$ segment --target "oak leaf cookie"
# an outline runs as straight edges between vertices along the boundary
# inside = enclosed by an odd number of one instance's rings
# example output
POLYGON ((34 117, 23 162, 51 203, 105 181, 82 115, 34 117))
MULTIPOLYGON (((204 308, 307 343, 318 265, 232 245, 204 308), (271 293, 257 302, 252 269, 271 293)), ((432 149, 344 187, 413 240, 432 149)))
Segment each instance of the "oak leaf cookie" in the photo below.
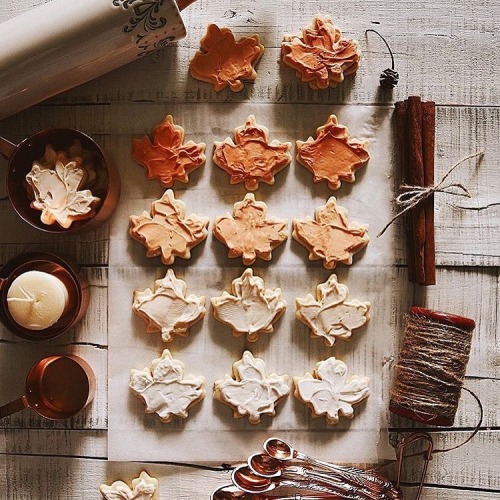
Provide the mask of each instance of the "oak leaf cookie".
POLYGON ((264 202, 256 202, 254 194, 250 193, 245 196, 244 200, 234 205, 233 215, 228 214, 215 219, 213 230, 214 235, 229 248, 228 257, 233 258, 242 256, 243 264, 248 265, 253 264, 257 257, 267 260, 271 260, 271 251, 285 241, 288 237, 287 226, 287 221, 274 218, 266 218, 267 206, 264 202))
POLYGON ((213 306, 215 318, 231 327, 235 336, 246 335, 249 342, 257 341, 260 333, 270 333, 274 331, 273 325, 286 310, 286 303, 280 287, 273 290, 264 288, 264 281, 259 277, 253 275, 252 269, 247 268, 240 278, 235 279, 232 283, 232 295, 224 291, 221 297, 213 297, 211 301, 213 306))
POLYGON ((283 62, 296 71, 296 76, 315 90, 335 87, 344 80, 345 76, 355 73, 359 65, 361 54, 359 50, 357 41, 343 38, 340 29, 335 26, 329 17, 316 16, 311 26, 302 30, 302 34, 294 35, 286 35, 281 46, 283 62))
POLYGON ((337 338, 349 340, 353 330, 363 326, 369 319, 370 303, 357 300, 348 300, 349 292, 348 286, 338 283, 336 274, 332 274, 327 281, 317 286, 317 300, 309 293, 304 299, 296 298, 296 317, 310 328, 312 337, 324 338, 325 344, 329 346, 333 346, 337 338))
POLYGON ((192 294, 187 295, 187 285, 183 280, 177 279, 173 270, 169 269, 165 277, 156 281, 153 290, 149 288, 143 291, 134 290, 133 311, 147 323, 146 332, 150 333, 161 332, 163 342, 171 342, 175 335, 186 337, 190 327, 205 315, 205 296, 198 297, 192 294))
POLYGON ((158 480, 150 476, 143 470, 138 477, 132 480, 132 488, 122 481, 115 481, 111 485, 101 484, 98 489, 105 500, 159 500, 159 495, 158 480))
POLYGON ((140 216, 130 216, 130 235, 147 249, 147 257, 161 256, 162 262, 166 265, 172 264, 177 256, 186 259, 191 257, 190 250, 206 238, 208 234, 207 228, 210 219, 192 214, 187 217, 185 215, 185 204, 180 200, 175 199, 173 191, 168 189, 161 198, 152 203, 151 215, 144 211, 140 216))
POLYGON ((188 409, 203 399, 205 393, 204 384, 205 380, 203 376, 185 375, 185 364, 173 358, 169 350, 165 349, 160 358, 154 359, 150 368, 145 368, 141 370, 131 369, 129 388, 145 403, 145 413, 157 413, 163 422, 168 423, 176 416, 184 419, 188 417, 188 409))
POLYGON ((309 260, 323 260, 324 268, 333 269, 339 262, 350 265, 354 254, 358 252, 368 244, 369 238, 367 232, 368 226, 359 224, 355 222, 349 223, 347 218, 348 214, 346 209, 337 205, 335 197, 330 197, 326 204, 316 210, 314 220, 309 216, 302 220, 294 219, 292 237, 309 250, 309 260))
POLYGON ((183 144, 184 136, 183 128, 174 124, 172 116, 168 115, 162 123, 153 129, 153 144, 147 135, 141 139, 132 139, 132 151, 134 159, 147 170, 147 179, 158 179, 163 186, 167 188, 171 187, 175 180, 186 184, 189 180, 188 175, 194 170, 204 164, 206 160, 205 152, 206 144, 189 141, 183 144))
POLYGON ((230 183, 235 184, 244 182, 247 189, 251 191, 256 190, 261 182, 271 185, 275 182, 274 176, 291 162, 290 150, 292 145, 289 141, 282 143, 277 140, 269 141, 269 130, 265 127, 257 124, 254 116, 250 115, 243 126, 236 128, 234 132, 234 142, 228 137, 222 142, 215 142, 213 162, 230 175, 230 183))
POLYGON ((191 76, 196 79, 212 84, 217 93, 229 85, 230 89, 236 93, 244 89, 244 81, 255 81, 257 74, 254 68, 265 50, 257 34, 242 37, 236 40, 230 28, 220 28, 214 24, 209 24, 205 35, 200 42, 201 50, 196 52, 189 65, 191 76))
POLYGON ((317 129, 317 139, 310 137, 305 141, 296 141, 296 153, 297 161, 312 172, 314 182, 327 181, 329 189, 336 190, 341 187, 341 180, 351 183, 355 181, 355 172, 367 163, 370 157, 366 149, 367 143, 349 137, 347 128, 339 124, 335 115, 331 115, 325 124, 317 129))
POLYGON ((302 377, 293 377, 295 389, 294 395, 311 409, 313 417, 325 416, 328 424, 337 424, 339 420, 339 415, 349 418, 354 418, 353 406, 369 396, 369 378, 353 375, 347 379, 347 365, 333 356, 317 364, 313 374, 307 373, 302 377))
POLYGON ((233 364, 233 377, 226 374, 223 379, 214 382, 214 398, 219 401, 232 407, 234 419, 248 415, 249 422, 253 424, 259 423, 262 415, 275 416, 275 406, 281 402, 290 392, 287 375, 267 374, 266 365, 262 359, 255 358, 250 351, 245 351, 241 359, 233 364))

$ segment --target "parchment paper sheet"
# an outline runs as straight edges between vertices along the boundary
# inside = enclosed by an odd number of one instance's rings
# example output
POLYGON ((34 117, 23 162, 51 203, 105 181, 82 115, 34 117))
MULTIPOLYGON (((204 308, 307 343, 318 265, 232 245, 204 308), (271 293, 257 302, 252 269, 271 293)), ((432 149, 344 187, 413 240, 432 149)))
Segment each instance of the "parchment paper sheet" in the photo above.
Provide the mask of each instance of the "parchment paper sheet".
POLYGON ((208 462, 231 462, 244 460, 251 452, 259 450, 263 441, 273 435, 289 440, 293 446, 320 458, 348 462, 373 462, 391 455, 387 437, 384 399, 388 384, 385 362, 394 353, 394 331, 391 305, 397 292, 393 287, 394 237, 391 229, 382 239, 375 236, 390 218, 393 187, 391 108, 358 106, 238 104, 142 104, 117 106, 113 109, 115 135, 109 148, 122 173, 123 185, 122 197, 111 227, 109 293, 109 460, 208 462), (244 337, 234 338, 229 328, 214 319, 210 298, 222 294, 244 270, 241 259, 227 259, 227 249, 211 235, 214 217, 232 211, 233 204, 243 198, 246 192, 244 185, 229 185, 229 176, 211 161, 214 140, 224 140, 253 113, 258 123, 270 128, 270 140, 292 141, 295 157, 295 139, 304 140, 326 121, 331 112, 337 114, 340 123, 347 126, 353 137, 370 140, 371 161, 356 174, 356 182, 332 193, 325 184, 312 184, 312 174, 294 160, 291 165, 279 173, 273 186, 261 185, 255 193, 256 199, 268 203, 268 215, 288 219, 291 234, 291 219, 309 216, 332 195, 349 210, 349 220, 369 224, 371 241, 366 249, 356 255, 352 266, 339 265, 334 271, 325 270, 321 263, 308 261, 306 249, 290 238, 274 252, 270 263, 259 260, 252 267, 269 288, 282 287, 288 306, 286 313, 275 325, 275 332, 249 344, 244 337), (207 164, 192 174, 189 185, 174 185, 175 195, 186 203, 186 212, 210 217, 209 238, 193 250, 191 260, 176 259, 173 267, 178 277, 186 281, 189 293, 207 296, 207 315, 192 328, 189 337, 164 344, 159 334, 145 334, 145 324, 131 310, 133 291, 153 286, 155 280, 164 276, 167 269, 158 258, 146 259, 144 247, 128 236, 129 216, 149 209, 152 201, 159 198, 164 190, 156 180, 147 180, 144 169, 131 158, 131 140, 149 133, 168 114, 172 114, 175 122, 186 130, 186 139, 207 143, 207 164), (347 363, 350 373, 369 376, 371 380, 371 396, 355 408, 355 419, 344 419, 336 426, 328 426, 323 418, 313 419, 308 408, 291 395, 277 409, 276 418, 264 417, 259 425, 250 425, 246 418, 234 419, 230 408, 212 399, 213 382, 227 374, 246 348, 266 361, 269 372, 299 376, 315 368, 316 363, 333 355, 347 363), (128 389, 130 369, 147 367, 166 348, 185 363, 187 372, 205 375, 207 395, 204 400, 191 409, 187 420, 162 423, 156 415, 145 415, 142 402, 128 389), (307 327, 295 319, 295 298, 315 293, 318 284, 326 281, 333 271, 349 288, 351 297, 372 302, 371 319, 366 327, 354 332, 352 342, 337 341, 333 348, 326 347, 321 339, 311 339, 307 327))

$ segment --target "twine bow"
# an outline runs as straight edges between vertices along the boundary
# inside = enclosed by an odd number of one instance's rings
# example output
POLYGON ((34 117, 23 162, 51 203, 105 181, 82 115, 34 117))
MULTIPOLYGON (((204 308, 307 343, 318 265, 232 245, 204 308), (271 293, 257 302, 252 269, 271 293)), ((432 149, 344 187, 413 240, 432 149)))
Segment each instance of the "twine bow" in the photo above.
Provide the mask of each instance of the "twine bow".
POLYGON ((426 200, 435 193, 445 193, 454 196, 472 198, 469 190, 460 183, 444 183, 450 174, 460 165, 466 161, 473 158, 482 156, 485 151, 480 151, 465 157, 451 167, 436 185, 424 187, 422 186, 412 186, 404 184, 400 185, 401 192, 394 200, 397 205, 402 208, 386 225, 379 233, 377 237, 382 236, 389 227, 400 217, 414 208, 418 205, 426 200))

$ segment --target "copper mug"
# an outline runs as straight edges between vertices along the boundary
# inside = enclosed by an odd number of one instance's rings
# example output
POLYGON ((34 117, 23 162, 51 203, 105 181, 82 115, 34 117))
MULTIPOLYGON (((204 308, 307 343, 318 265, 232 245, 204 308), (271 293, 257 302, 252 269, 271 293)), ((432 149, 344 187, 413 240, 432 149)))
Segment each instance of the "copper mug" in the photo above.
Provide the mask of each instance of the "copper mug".
POLYGON ((41 416, 50 420, 58 420, 70 418, 85 408, 93 399, 96 385, 95 376, 89 364, 80 357, 73 355, 53 355, 42 359, 32 366, 26 378, 25 394, 16 400, 0 407, 0 419, 9 416, 26 408, 30 408, 41 416))
POLYGON ((120 193, 120 180, 118 172, 112 161, 106 156, 94 140, 84 133, 74 129, 56 128, 39 132, 16 145, 0 136, 0 154, 8 160, 7 187, 8 197, 14 209, 23 220, 37 229, 51 233, 65 233, 94 228, 106 221, 111 215, 116 207, 120 193), (93 217, 86 219, 74 221, 69 228, 65 229, 57 224, 47 225, 41 222, 40 218, 41 212, 31 207, 31 202, 26 184, 26 176, 30 171, 34 161, 39 161, 44 155, 48 143, 57 151, 66 150, 73 144, 75 140, 79 141, 84 149, 92 154, 96 163, 96 171, 98 175, 98 183, 96 188, 91 190, 93 195, 99 197, 101 201, 93 217))
POLYGON ((75 266, 57 256, 43 253, 27 253, 18 256, 8 262, 0 271, 0 320, 6 328, 21 338, 34 341, 49 340, 61 335, 77 324, 83 317, 88 307, 90 296, 90 291, 88 282, 75 266), (10 286, 17 277, 28 271, 39 271, 48 273, 60 279, 66 287, 68 292, 68 304, 61 318, 50 327, 42 330, 31 330, 20 325, 14 320, 9 312, 7 300, 7 294, 10 286))

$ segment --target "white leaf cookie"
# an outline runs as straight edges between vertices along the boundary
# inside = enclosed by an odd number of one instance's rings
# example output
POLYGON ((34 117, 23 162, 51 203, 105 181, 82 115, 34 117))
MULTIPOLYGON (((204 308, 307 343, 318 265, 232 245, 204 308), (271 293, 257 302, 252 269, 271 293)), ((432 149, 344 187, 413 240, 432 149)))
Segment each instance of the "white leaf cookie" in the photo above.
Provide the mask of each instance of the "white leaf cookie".
POLYGON ((134 291, 133 311, 147 323, 146 332, 150 333, 161 332, 163 342, 171 342, 175 335, 182 336, 187 336, 190 327, 205 315, 205 296, 198 297, 192 294, 187 295, 187 285, 183 280, 177 279, 173 270, 169 269, 165 277, 156 281, 153 290, 149 288, 143 291, 134 291))
POLYGON ((286 309, 286 303, 280 287, 273 290, 264 288, 264 281, 259 277, 253 275, 252 269, 247 268, 240 278, 235 279, 232 283, 232 295, 227 292, 223 292, 222 296, 211 298, 215 318, 231 327, 235 336, 246 334, 248 342, 253 342, 257 340, 260 333, 270 333, 274 331, 273 325, 286 309))
POLYGON ((187 418, 189 408, 201 400, 205 395, 204 384, 205 380, 203 376, 185 375, 185 364, 173 358, 169 350, 165 349, 160 358, 154 359, 151 367, 140 370, 132 369, 129 386, 135 395, 143 400, 146 413, 157 413, 161 420, 166 423, 170 422, 174 417, 187 418))
POLYGON ((98 489, 105 500, 159 500, 159 495, 158 480, 150 476, 143 470, 138 478, 133 479, 132 484, 132 488, 122 481, 115 481, 111 485, 101 484, 98 489))
POLYGON ((265 362, 259 358, 255 358, 250 351, 245 351, 241 359, 233 364, 233 378, 226 374, 223 379, 214 382, 214 398, 232 407, 234 411, 233 416, 237 418, 247 415, 250 423, 255 424, 260 422, 261 415, 275 416, 275 406, 290 393, 290 388, 287 375, 267 374, 265 362))
POLYGON ((296 317, 310 328, 312 337, 323 337, 326 345, 333 346, 337 338, 346 339, 350 338, 353 330, 363 326, 369 319, 370 303, 357 300, 348 300, 349 290, 346 285, 338 283, 336 274, 332 274, 327 281, 317 286, 317 300, 309 293, 304 299, 296 297, 296 317))
POLYGON ((313 374, 307 373, 302 377, 294 377, 295 390, 294 395, 311 409, 313 418, 325 415, 328 424, 337 424, 339 420, 339 415, 349 418, 354 418, 353 406, 369 396, 369 378, 352 375, 347 380, 347 365, 333 356, 317 364, 313 374))

